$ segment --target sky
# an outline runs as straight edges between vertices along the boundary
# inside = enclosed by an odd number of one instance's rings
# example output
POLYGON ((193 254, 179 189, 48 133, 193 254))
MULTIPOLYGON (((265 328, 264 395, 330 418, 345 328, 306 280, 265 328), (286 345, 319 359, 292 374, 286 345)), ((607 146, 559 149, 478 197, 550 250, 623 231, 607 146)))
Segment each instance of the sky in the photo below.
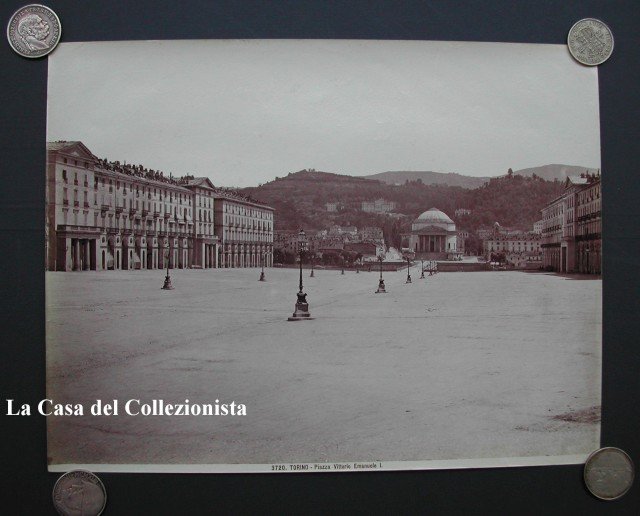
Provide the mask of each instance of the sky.
POLYGON ((122 42, 62 43, 49 57, 47 140, 81 140, 97 157, 137 164, 176 175, 208 176, 217 186, 254 186, 305 168, 358 176, 393 170, 452 172, 473 176, 496 176, 514 170, 554 163, 600 168, 600 144, 597 69, 575 63, 564 45, 410 41, 304 40, 187 40, 122 42))

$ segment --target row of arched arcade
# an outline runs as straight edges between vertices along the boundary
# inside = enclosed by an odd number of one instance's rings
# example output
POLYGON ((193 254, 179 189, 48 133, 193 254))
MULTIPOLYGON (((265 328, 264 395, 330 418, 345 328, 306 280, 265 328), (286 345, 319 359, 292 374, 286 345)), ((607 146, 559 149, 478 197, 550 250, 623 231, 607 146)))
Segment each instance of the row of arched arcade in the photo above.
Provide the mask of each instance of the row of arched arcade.
POLYGON ((260 266, 271 267, 273 264, 273 249, 272 245, 238 244, 224 244, 219 247, 219 260, 218 258, 219 267, 228 268, 262 267, 260 266))

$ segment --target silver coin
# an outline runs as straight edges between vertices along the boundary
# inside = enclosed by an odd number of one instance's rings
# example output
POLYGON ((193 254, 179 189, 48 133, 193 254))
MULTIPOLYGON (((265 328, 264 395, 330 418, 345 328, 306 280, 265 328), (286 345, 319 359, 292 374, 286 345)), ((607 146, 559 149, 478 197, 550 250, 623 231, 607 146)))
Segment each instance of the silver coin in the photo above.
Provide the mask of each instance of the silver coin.
POLYGON ((106 504, 106 491, 100 479, 94 474, 88 471, 80 470, 73 470, 62 475, 57 481, 53 490, 53 501, 55 509, 63 516, 97 516, 102 513, 106 504))
POLYGON ((567 42, 569 50, 573 57, 580 63, 590 66, 595 66, 604 62, 611 56, 614 45, 614 41, 612 33, 609 27, 601 21, 593 18, 586 18, 579 21, 573 25, 569 32, 567 42))
POLYGON ((52 52, 59 42, 61 35, 61 26, 59 18, 52 10, 45 6, 37 4, 30 4, 16 11, 10 19, 7 28, 7 37, 12 48, 19 54, 28 58, 36 58, 44 56, 52 52))
POLYGON ((614 500, 620 498, 631 488, 634 478, 634 466, 629 456, 623 451, 617 448, 611 447, 606 447, 593 452, 586 460, 584 471, 584 480, 587 487, 592 494, 598 498, 605 500, 614 500))

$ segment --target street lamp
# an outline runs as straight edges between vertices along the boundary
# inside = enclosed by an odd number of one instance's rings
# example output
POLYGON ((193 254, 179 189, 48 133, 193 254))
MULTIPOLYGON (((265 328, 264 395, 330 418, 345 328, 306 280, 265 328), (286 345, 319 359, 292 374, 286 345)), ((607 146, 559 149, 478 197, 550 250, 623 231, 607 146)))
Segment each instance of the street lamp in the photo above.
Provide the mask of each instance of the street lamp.
POLYGON ((403 256, 407 261, 407 278, 405 283, 408 284, 412 283, 411 277, 410 274, 410 264, 411 260, 415 257, 415 253, 410 249, 406 249, 404 250, 403 251, 403 256))
POLYGON ((377 293, 386 293, 385 284, 382 275, 382 265, 384 257, 384 255, 382 251, 378 256, 377 258, 380 263, 380 275, 378 289, 374 292, 377 293))
POLYGON ((292 316, 288 318, 288 321, 292 321, 311 320, 310 314, 308 308, 308 304, 306 300, 307 294, 303 292, 302 267, 303 254, 307 249, 307 240, 305 232, 301 229, 298 235, 298 250, 300 266, 299 271, 299 290, 297 294, 297 300, 295 306, 295 310, 292 316))
POLYGON ((311 257, 311 268, 310 277, 314 277, 314 267, 315 259, 315 255, 314 253, 311 257))
POLYGON ((172 284, 169 272, 170 258, 170 251, 168 248, 165 256, 167 260, 167 273, 165 278, 164 283, 161 289, 167 290, 171 290, 175 288, 172 285, 172 284))
POLYGON ((264 259, 267 253, 262 253, 261 256, 261 262, 262 268, 261 273, 259 279, 259 281, 266 281, 265 277, 264 266, 264 259))
POLYGON ((424 273, 424 261, 425 260, 421 259, 421 274, 420 279, 424 279, 425 278, 424 273))
POLYGON ((344 269, 345 259, 344 255, 342 255, 341 258, 341 274, 344 275, 345 273, 344 269))

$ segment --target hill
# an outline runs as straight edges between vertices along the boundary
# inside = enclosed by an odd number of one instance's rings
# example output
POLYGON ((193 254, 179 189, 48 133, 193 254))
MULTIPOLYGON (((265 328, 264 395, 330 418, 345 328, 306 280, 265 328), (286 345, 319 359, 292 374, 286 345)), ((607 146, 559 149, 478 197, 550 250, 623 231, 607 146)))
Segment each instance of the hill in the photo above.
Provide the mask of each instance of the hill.
POLYGON ((450 186, 457 186, 471 189, 480 187, 490 179, 489 177, 477 177, 467 176, 456 173, 446 173, 427 171, 388 171, 366 176, 362 176, 368 179, 378 180, 391 185, 399 185, 403 184, 407 181, 411 182, 420 180, 424 184, 430 185, 433 184, 442 184, 450 186))
POLYGON ((293 173, 257 187, 245 188, 241 192, 276 208, 275 229, 296 229, 302 227, 309 230, 326 229, 334 225, 374 226, 383 228, 388 243, 395 245, 400 232, 408 230, 412 220, 424 211, 432 207, 437 207, 453 218, 461 229, 474 231, 481 227, 491 226, 495 222, 508 227, 530 230, 534 222, 540 219, 540 211, 544 205, 561 193, 563 186, 561 181, 546 181, 539 177, 512 174, 490 179, 479 188, 471 189, 443 184, 426 184, 417 180, 398 185, 390 185, 373 179, 306 170, 293 173), (361 210, 362 202, 381 198, 396 203, 393 216, 365 212, 361 210), (457 208, 471 209, 471 214, 459 219, 454 215, 457 208), (338 212, 327 212, 326 203, 338 203, 338 212))
MULTIPOLYGON (((362 176, 368 179, 377 180, 390 185, 401 185, 408 181, 412 182, 420 180, 424 184, 429 185, 433 184, 455 186, 470 189, 478 188, 491 179, 491 177, 476 177, 453 173, 447 173, 427 171, 389 171, 370 175, 362 176)), ((568 176, 578 176, 583 172, 595 173, 596 169, 580 166, 557 164, 549 164, 542 166, 522 169, 513 172, 514 174, 529 177, 537 176, 548 181, 563 180, 568 176)))
POLYGON ((521 169, 513 172, 515 174, 527 177, 532 177, 534 174, 539 177, 548 181, 552 181, 556 179, 563 180, 570 176, 577 176, 588 171, 590 173, 595 173, 597 169, 579 166, 556 164, 551 164, 537 167, 521 169))

